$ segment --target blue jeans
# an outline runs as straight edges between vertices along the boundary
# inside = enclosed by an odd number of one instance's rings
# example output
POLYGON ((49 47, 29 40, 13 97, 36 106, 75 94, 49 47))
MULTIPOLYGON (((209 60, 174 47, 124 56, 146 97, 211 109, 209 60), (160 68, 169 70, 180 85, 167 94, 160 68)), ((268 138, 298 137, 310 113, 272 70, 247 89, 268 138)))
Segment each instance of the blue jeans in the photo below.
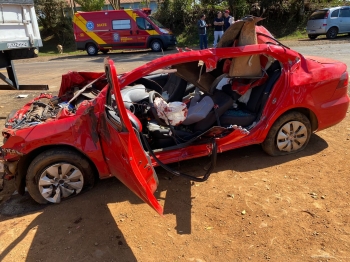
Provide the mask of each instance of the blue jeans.
POLYGON ((206 49, 207 47, 207 36, 206 34, 204 35, 199 35, 200 39, 200 49, 206 49))

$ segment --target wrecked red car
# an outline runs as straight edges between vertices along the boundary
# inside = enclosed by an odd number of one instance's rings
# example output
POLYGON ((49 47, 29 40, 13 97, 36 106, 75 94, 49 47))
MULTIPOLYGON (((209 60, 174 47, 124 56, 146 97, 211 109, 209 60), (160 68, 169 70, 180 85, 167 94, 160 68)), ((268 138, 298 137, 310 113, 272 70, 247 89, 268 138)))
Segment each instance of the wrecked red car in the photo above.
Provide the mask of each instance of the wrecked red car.
POLYGON ((173 174, 196 181, 206 181, 215 166, 217 153, 253 144, 260 144, 269 155, 276 156, 298 152, 306 147, 312 133, 333 126, 344 119, 349 105, 347 66, 342 62, 316 57, 305 57, 278 42, 263 28, 258 26, 256 32, 258 43, 253 45, 238 46, 232 41, 215 49, 180 51, 154 60, 129 72, 118 75, 113 60, 105 59, 105 73, 71 72, 63 76, 58 96, 43 94, 10 115, 2 134, 5 141, 1 149, 2 164, 8 174, 13 175, 20 193, 24 193, 25 186, 33 199, 39 203, 59 203, 61 199, 75 195, 92 186, 98 177, 102 179, 115 176, 161 215, 162 208, 153 194, 159 182, 153 166, 162 166, 173 174), (166 164, 209 155, 211 160, 203 177, 195 177, 172 170, 166 164), (258 60, 258 70, 250 70, 258 60), (242 66, 241 59, 246 59, 242 66))

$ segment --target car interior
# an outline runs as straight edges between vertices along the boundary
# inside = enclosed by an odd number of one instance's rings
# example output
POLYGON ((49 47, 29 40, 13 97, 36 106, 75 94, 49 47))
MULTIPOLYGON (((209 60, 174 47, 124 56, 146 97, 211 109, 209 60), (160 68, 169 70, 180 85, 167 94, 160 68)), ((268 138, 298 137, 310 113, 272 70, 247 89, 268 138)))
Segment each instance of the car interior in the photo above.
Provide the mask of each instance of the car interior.
MULTIPOLYGON (((240 126, 249 131, 258 122, 273 87, 281 74, 281 66, 278 60, 271 59, 270 63, 262 68, 265 81, 255 81, 261 77, 251 79, 228 77, 228 83, 219 90, 218 85, 224 74, 225 61, 231 59, 221 59, 214 70, 206 72, 205 63, 198 61, 173 65, 169 72, 152 74, 142 77, 121 90, 122 98, 130 120, 134 128, 141 134, 145 136, 152 150, 177 147, 199 142, 204 138, 225 136, 234 131, 234 126, 240 126), (173 109, 157 107, 156 100, 159 99, 166 105, 176 104, 186 108, 181 120, 174 125, 164 115, 173 109), (232 89, 235 82, 248 82, 248 94, 242 103, 240 99, 243 95, 232 89), (253 82, 259 83, 257 85, 251 84, 253 82)), ((109 115, 115 120, 120 121, 113 91, 110 89, 107 103, 109 115)))
MULTIPOLYGON (((261 68, 265 77, 263 82, 259 81, 262 77, 248 79, 240 77, 229 77, 226 73, 225 64, 232 59, 223 59, 218 62, 214 70, 207 72, 205 63, 201 61, 196 61, 174 65, 160 73, 156 72, 140 78, 121 90, 122 98, 130 120, 134 128, 145 137, 152 150, 186 146, 192 143, 201 143, 214 137, 223 137, 234 131, 237 126, 243 128, 248 131, 255 126, 259 120, 265 105, 272 90, 281 73, 281 64, 276 60, 271 59, 270 63, 261 68), (243 95, 238 90, 234 90, 235 84, 243 82, 247 90, 243 95), (181 106, 181 110, 173 115, 177 123, 171 122, 169 112, 181 106), (220 88, 218 87, 224 75, 227 83, 220 88), (165 107, 161 108, 156 104, 160 102, 165 107)), ((14 118, 6 123, 6 126, 19 129, 42 123, 49 119, 74 114, 83 101, 95 99, 103 88, 108 82, 103 76, 91 82, 85 80, 86 86, 74 85, 62 97, 43 97, 31 104, 25 118, 14 118)), ((108 92, 106 105, 107 115, 122 127, 112 87, 108 92)))

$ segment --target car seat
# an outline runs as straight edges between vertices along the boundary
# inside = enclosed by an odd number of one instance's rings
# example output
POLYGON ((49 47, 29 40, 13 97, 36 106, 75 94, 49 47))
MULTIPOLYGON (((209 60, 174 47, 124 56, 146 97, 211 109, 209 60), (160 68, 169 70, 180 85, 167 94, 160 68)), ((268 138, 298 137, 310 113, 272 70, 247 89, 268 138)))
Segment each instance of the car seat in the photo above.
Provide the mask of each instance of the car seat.
POLYGON ((169 78, 165 85, 163 87, 162 91, 162 95, 163 99, 167 102, 182 101, 182 99, 185 94, 187 86, 187 81, 184 80, 175 74, 173 73, 169 74, 169 78))
POLYGON ((220 123, 224 126, 237 125, 245 127, 250 125, 258 118, 266 103, 272 89, 277 80, 280 76, 281 72, 281 67, 278 61, 275 61, 269 68, 267 71, 269 77, 265 83, 252 89, 250 97, 247 103, 247 105, 240 103, 238 109, 231 109, 226 111, 220 118, 220 123))
POLYGON ((225 113, 228 109, 232 107, 233 101, 233 99, 228 95, 222 91, 218 90, 216 90, 212 96, 210 96, 214 103, 214 107, 207 115, 204 119, 195 123, 194 124, 193 130, 196 131, 201 131, 203 132, 207 130, 211 127, 217 122, 218 127, 219 126, 221 125, 220 116, 225 113))

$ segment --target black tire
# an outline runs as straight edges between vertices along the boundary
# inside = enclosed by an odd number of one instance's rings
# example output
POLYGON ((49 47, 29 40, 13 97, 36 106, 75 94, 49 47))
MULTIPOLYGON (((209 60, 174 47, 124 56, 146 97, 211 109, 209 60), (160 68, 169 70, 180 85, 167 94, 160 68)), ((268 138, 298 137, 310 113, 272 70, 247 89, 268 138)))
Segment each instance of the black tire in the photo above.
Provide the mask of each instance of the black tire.
POLYGON ((312 35, 308 34, 309 39, 313 40, 317 38, 319 36, 317 35, 312 35))
POLYGON ((103 54, 107 54, 110 50, 108 49, 106 50, 101 50, 101 51, 103 54))
POLYGON ((337 37, 338 31, 337 27, 332 27, 327 31, 326 36, 328 39, 335 39, 337 37))
POLYGON ((299 152, 303 150, 307 145, 310 139, 311 135, 311 124, 308 118, 303 114, 299 112, 293 111, 280 116, 272 126, 265 140, 262 144, 263 150, 268 154, 272 156, 277 156, 286 155, 299 152), (294 135, 294 137, 290 138, 294 134, 287 134, 290 136, 284 140, 286 141, 281 140, 279 141, 281 146, 283 142, 288 143, 288 141, 295 139, 296 143, 290 142, 292 144, 292 151, 287 151, 281 150, 278 146, 278 134, 284 133, 284 128, 290 124, 292 127, 292 123, 301 123, 300 126, 304 125, 305 126, 301 129, 303 132, 299 131, 299 136, 298 133, 298 127, 294 135), (304 142, 294 148, 293 146, 301 141, 304 142), (305 131, 304 127, 307 129, 305 131), (303 134, 301 137, 301 132, 303 134), (297 147, 301 145, 301 147, 297 147))
POLYGON ((160 52, 162 49, 163 44, 162 44, 161 40, 156 39, 152 41, 150 46, 152 50, 152 51, 156 52, 160 52))
POLYGON ((91 43, 87 45, 86 48, 87 54, 90 56, 96 56, 98 53, 98 49, 96 45, 92 43, 91 43))
MULTIPOLYGON (((44 198, 39 189, 39 181, 40 177, 44 172, 48 168, 56 164, 58 165, 62 163, 72 165, 78 169, 81 173, 83 177, 83 183, 82 190, 84 190, 92 188, 95 182, 95 178, 92 167, 88 160, 82 155, 78 153, 68 149, 50 149, 38 155, 31 163, 28 168, 26 179, 26 186, 30 195, 37 203, 42 204, 46 204, 52 202, 44 198)), ((80 192, 74 191, 69 197, 73 196, 80 192)), ((60 177, 60 182, 62 179, 60 177)))

